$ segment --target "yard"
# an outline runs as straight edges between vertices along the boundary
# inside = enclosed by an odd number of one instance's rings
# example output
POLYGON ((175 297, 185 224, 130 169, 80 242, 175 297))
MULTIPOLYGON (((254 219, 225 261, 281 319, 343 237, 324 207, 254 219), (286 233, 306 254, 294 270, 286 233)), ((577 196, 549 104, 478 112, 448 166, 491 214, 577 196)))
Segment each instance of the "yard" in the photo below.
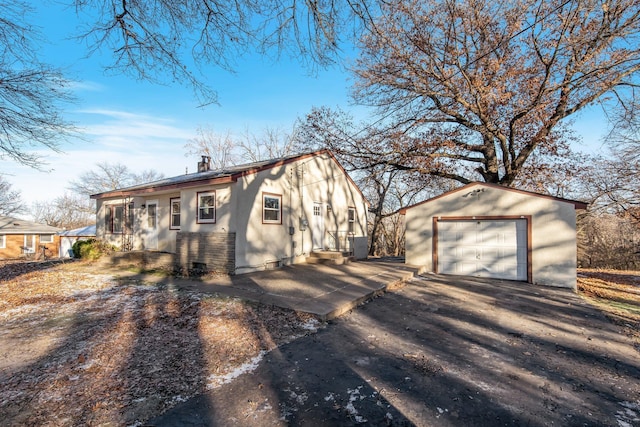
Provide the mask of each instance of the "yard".
MULTIPOLYGON (((114 280, 109 274, 98 274, 87 264, 2 263, 0 267, 0 384, 0 417, 5 425, 139 425, 194 395, 216 388, 254 367, 269 350, 316 330, 320 325, 314 318, 278 308, 255 305, 232 299, 174 290, 131 279, 114 280)), ((604 312, 640 345, 640 278, 638 272, 592 271, 581 270, 579 274, 579 292, 604 312)))
POLYGON ((115 281, 109 275, 93 273, 90 265, 77 264, 5 263, 0 265, 0 415, 3 425, 135 425, 196 394, 229 381, 258 362, 264 353, 283 343, 314 330, 318 324, 313 318, 277 308, 251 305, 235 299, 210 297, 195 293, 178 292, 137 281, 115 281))

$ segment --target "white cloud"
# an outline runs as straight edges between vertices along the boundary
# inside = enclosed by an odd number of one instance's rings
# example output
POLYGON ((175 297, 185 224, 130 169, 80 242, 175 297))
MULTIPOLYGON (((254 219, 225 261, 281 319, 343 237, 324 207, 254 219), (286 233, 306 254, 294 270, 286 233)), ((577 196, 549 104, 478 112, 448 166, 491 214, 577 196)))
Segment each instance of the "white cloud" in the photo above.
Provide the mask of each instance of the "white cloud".
POLYGON ((65 193, 70 182, 99 162, 122 163, 135 172, 152 169, 169 176, 175 176, 184 173, 186 166, 192 171, 195 167, 191 159, 186 158, 184 146, 189 138, 195 137, 195 128, 188 128, 177 125, 177 121, 169 118, 158 117, 127 111, 95 109, 81 111, 83 118, 81 125, 85 140, 64 145, 64 153, 42 150, 36 153, 42 155, 47 164, 44 168, 50 172, 42 172, 11 162, 0 162, 1 171, 12 184, 13 188, 21 191, 23 200, 29 205, 36 201, 51 200, 65 193))

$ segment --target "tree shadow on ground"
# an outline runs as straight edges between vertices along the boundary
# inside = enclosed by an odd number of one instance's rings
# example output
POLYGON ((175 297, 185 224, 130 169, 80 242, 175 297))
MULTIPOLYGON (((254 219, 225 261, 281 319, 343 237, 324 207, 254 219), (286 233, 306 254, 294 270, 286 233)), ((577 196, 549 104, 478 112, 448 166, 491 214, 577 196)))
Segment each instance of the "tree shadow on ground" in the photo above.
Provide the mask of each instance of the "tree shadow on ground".
POLYGON ((450 278, 433 275, 416 280, 397 292, 385 294, 330 324, 324 330, 281 347, 268 354, 255 372, 210 392, 150 423, 157 426, 171 425, 196 413, 207 414, 206 422, 193 425, 357 425, 507 425, 616 425, 620 422, 634 423, 633 407, 640 404, 640 371, 636 351, 608 320, 569 290, 539 287, 519 282, 450 278), (208 408, 225 408, 217 413, 208 413, 208 408))

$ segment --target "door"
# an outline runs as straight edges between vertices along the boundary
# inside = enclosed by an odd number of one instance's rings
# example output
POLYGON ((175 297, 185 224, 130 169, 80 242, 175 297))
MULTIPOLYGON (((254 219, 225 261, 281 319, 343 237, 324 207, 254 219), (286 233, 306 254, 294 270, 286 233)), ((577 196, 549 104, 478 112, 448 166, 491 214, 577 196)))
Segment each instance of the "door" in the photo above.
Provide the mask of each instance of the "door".
POLYGON ((145 226, 145 249, 158 249, 158 200, 153 200, 151 201, 147 201, 146 206, 146 217, 147 215, 145 226))
POLYGON ((525 219, 506 219, 504 220, 469 220, 439 221, 437 227, 438 263, 438 273, 460 275, 497 278, 511 280, 527 280, 527 224, 525 219))
POLYGON ((23 252, 26 254, 35 253, 36 249, 36 235, 24 235, 24 241, 23 252))
POLYGON ((323 214, 322 203, 314 202, 313 209, 312 232, 312 236, 313 250, 324 250, 324 216, 323 214))

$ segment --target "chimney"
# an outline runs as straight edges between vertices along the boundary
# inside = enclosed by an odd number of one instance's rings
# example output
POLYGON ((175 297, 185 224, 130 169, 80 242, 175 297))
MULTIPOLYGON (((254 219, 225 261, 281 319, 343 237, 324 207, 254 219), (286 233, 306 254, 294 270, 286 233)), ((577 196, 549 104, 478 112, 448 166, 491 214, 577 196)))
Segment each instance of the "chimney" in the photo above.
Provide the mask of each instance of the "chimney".
POLYGON ((201 162, 198 162, 198 167, 197 169, 199 173, 201 172, 205 172, 211 170, 211 157, 209 156, 204 156, 203 154, 201 162))

